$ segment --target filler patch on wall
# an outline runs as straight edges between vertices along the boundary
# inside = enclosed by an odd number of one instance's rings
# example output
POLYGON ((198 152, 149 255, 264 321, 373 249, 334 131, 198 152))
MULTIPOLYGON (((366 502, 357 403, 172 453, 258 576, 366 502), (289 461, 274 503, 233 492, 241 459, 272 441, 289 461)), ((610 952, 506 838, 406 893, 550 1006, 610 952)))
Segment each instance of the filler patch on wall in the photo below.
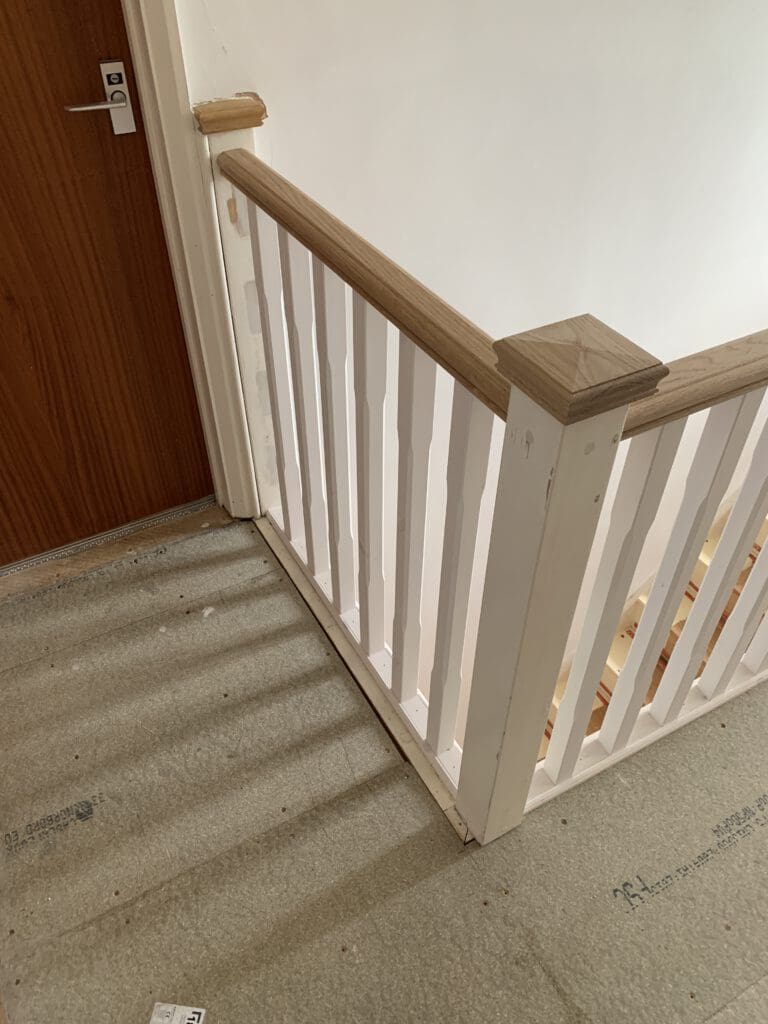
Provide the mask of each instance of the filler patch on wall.
POLYGON ((149 1024, 204 1024, 206 1013, 205 1009, 164 1003, 155 1003, 152 1015, 149 1024))

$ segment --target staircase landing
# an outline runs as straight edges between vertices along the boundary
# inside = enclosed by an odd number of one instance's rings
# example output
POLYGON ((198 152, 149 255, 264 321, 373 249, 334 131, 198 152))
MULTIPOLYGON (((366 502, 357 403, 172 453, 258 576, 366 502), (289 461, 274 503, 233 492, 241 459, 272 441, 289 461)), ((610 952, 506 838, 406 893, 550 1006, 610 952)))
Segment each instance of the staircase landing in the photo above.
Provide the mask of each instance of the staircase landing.
POLYGON ((463 847, 436 804, 398 753, 293 588, 251 526, 236 523, 145 551, 50 588, 0 602, 0 827, 10 852, 0 850, 0 997, 11 1024, 147 1023, 155 1000, 208 1008, 211 1024, 279 1021, 285 1024, 520 1021, 526 1024, 667 1024, 671 1021, 722 1024, 768 1019, 768 896, 763 885, 768 839, 755 807, 768 786, 768 703, 760 687, 529 815, 518 829, 485 848, 463 847))

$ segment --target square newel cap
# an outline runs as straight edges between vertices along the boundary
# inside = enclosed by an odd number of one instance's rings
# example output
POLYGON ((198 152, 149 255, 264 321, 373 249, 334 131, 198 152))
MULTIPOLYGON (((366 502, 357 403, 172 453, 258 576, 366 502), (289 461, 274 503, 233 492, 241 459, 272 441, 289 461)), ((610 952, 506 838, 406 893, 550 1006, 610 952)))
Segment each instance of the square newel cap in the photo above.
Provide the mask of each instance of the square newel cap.
POLYGON ((654 393, 658 383, 668 372, 668 368, 653 356, 591 315, 585 314, 496 341, 494 345, 500 372, 513 384, 541 405, 563 424, 573 423, 625 405, 654 393))

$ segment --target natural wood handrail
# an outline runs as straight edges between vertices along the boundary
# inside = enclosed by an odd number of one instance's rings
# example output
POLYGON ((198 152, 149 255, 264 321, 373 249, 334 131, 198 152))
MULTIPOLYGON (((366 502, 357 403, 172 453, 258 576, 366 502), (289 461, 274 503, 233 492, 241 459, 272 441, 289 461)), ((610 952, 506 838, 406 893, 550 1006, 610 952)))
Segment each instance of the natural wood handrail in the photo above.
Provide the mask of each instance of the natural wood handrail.
POLYGON ((343 223, 245 149, 226 150, 217 159, 222 174, 426 352, 495 413, 506 420, 512 382, 565 424, 617 407, 652 391, 667 370, 658 360, 588 314, 495 342, 486 334, 343 223))
POLYGON ((253 92, 236 93, 235 97, 202 102, 192 108, 199 131, 205 135, 234 130, 261 126, 268 115, 265 103, 257 93, 253 92))
POLYGON ((227 150, 218 157, 218 165, 223 175, 321 260, 498 415, 506 419, 510 385, 497 368, 491 337, 469 321, 374 247, 256 157, 244 149, 227 150))
POLYGON ((768 384, 768 330, 764 330, 679 359, 668 364, 670 374, 659 384, 658 393, 631 403, 622 437, 629 437, 691 414, 768 384))

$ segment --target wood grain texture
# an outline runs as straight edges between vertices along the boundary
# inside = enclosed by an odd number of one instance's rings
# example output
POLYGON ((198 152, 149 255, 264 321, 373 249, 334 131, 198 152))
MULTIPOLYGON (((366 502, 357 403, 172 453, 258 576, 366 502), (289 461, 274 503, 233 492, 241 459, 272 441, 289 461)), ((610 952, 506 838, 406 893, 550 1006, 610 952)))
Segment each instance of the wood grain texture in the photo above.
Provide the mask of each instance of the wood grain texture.
POLYGON ((331 214, 246 150, 236 149, 221 154, 217 160, 222 174, 311 251, 361 295, 498 415, 506 418, 510 384, 498 371, 491 338, 331 214))
POLYGON ((210 494, 211 480, 138 104, 134 102, 138 132, 115 137, 106 113, 66 113, 64 105, 92 101, 103 94, 98 62, 105 54, 125 60, 132 96, 137 97, 119 0, 85 0, 71 5, 49 0, 8 0, 0 10, 0 90, 4 98, 0 118, 5 145, 0 183, 0 338, 0 564, 9 563, 210 494))
POLYGON ((260 96, 254 92, 237 93, 235 97, 202 102, 192 108, 200 132, 205 135, 261 126, 268 115, 266 106, 260 96))
POLYGON ((652 392, 666 370, 659 361, 591 316, 582 316, 497 342, 476 326, 310 198, 245 149, 224 151, 217 160, 222 174, 310 250, 494 412, 505 419, 512 382, 564 423, 575 422, 652 392))
POLYGON ((673 420, 678 419, 768 384, 768 330, 764 330, 674 361, 669 364, 669 374, 659 386, 658 393, 635 402, 631 405, 625 425, 623 436, 629 437, 673 420))
POLYGON ((666 367, 657 359, 591 315, 585 314, 500 340, 495 345, 501 372, 560 421, 565 424, 579 421, 627 404, 637 398, 654 392, 658 382, 667 372, 666 367))

